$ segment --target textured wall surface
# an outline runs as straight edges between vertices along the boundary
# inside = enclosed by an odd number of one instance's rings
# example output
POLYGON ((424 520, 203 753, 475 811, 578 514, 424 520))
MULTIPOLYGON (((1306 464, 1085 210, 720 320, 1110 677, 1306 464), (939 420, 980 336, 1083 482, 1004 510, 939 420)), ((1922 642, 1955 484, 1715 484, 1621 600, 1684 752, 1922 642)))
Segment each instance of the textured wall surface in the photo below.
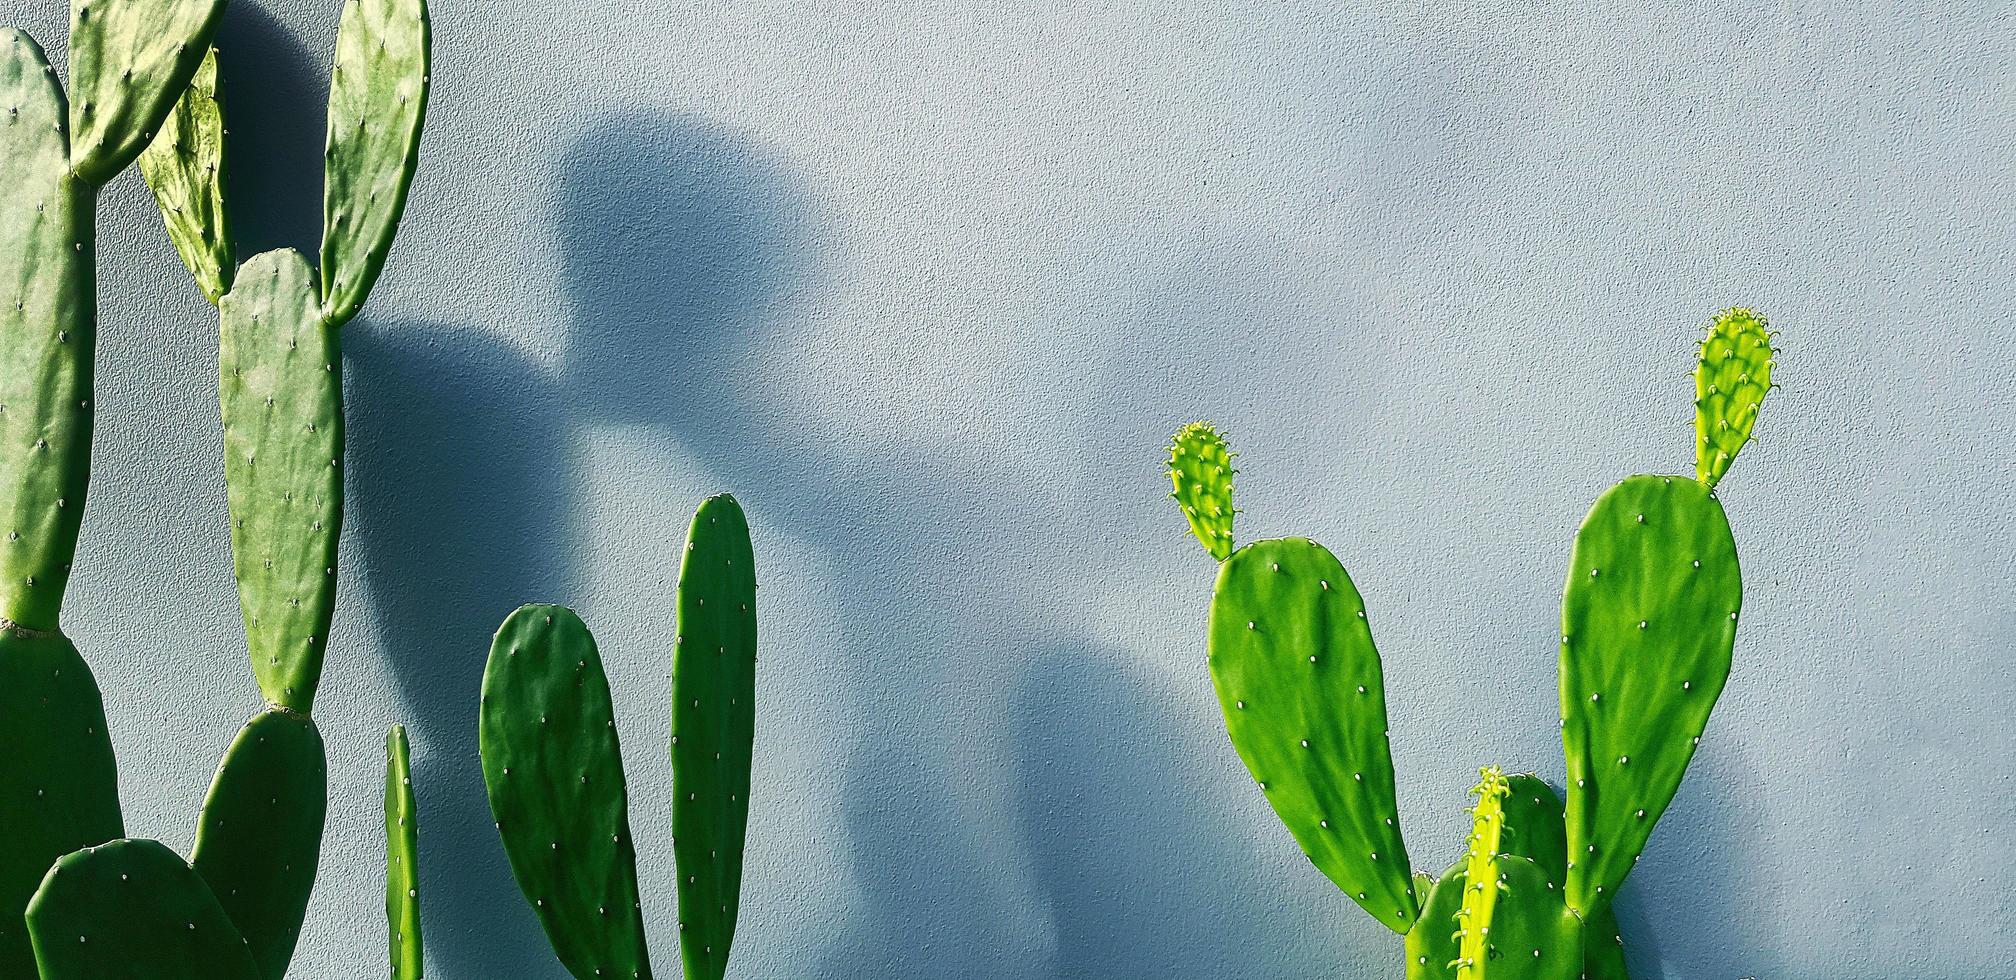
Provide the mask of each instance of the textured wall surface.
MULTIPOLYGON (((1245 777, 1217 718, 1201 649, 1212 571, 1165 495, 1159 447, 1178 422, 1214 417, 1243 453, 1241 537, 1310 533, 1339 551, 1367 597, 1386 656, 1403 821, 1417 864, 1441 868, 1461 849, 1464 793, 1484 760, 1561 777, 1553 695, 1558 594, 1572 531, 1597 493, 1628 473, 1691 467, 1690 345, 1716 307, 1744 302, 1770 314, 1787 350, 1755 444, 1722 486, 1750 583, 1734 678, 1691 773, 1620 904, 1637 971, 1676 978, 2008 977, 2011 759, 2016 349, 2009 325, 2016 89, 2009 9, 1995 2, 1576 5, 1473 3, 1351 13, 1356 4, 1120 1, 1080 4, 437 0, 434 110, 407 224, 376 295, 346 336, 352 421, 343 595, 318 715, 331 746, 334 810, 298 976, 353 979, 383 972, 378 784, 382 730, 403 720, 415 741, 431 976, 558 977, 490 826, 474 749, 476 693, 489 633, 521 601, 570 602, 596 627, 614 678, 658 957, 675 969, 665 703, 676 551, 691 506, 712 490, 736 491, 756 524, 766 634, 752 836, 737 978, 1393 978, 1399 945, 1311 869, 1245 777)), ((205 783, 237 723, 256 707, 228 568, 215 396, 216 327, 130 173, 104 202, 99 463, 67 620, 108 693, 131 828, 186 850, 205 783)), ((322 108, 338 1, 235 0, 222 36, 246 252, 317 239, 322 108)), ((67 15, 57 0, 0 0, 60 58, 67 15)))

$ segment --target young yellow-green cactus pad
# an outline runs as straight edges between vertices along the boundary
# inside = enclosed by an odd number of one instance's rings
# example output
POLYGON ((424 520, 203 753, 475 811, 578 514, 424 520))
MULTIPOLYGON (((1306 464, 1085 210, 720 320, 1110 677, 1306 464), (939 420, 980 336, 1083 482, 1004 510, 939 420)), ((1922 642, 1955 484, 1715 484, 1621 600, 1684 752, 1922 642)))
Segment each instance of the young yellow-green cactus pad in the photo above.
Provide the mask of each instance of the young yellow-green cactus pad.
POLYGON ((154 141, 138 156, 138 165, 147 185, 153 190, 171 241, 205 297, 215 306, 230 289, 237 270, 237 256, 226 189, 225 123, 216 51, 211 49, 173 112, 165 118, 154 141))
POLYGON ((203 878, 169 848, 152 840, 120 840, 72 853, 55 862, 27 910, 24 921, 33 940, 36 968, 19 976, 44 980, 262 980, 251 951, 203 878))
POLYGON ((1234 549, 1233 528, 1236 512, 1233 505, 1234 471, 1231 462, 1233 456, 1225 439, 1209 422, 1194 422, 1176 431, 1169 448, 1169 472, 1173 485, 1172 497, 1179 502, 1195 536, 1216 560, 1225 561, 1234 549))
POLYGON ((1695 372, 1697 479, 1712 488, 1719 482, 1740 450, 1752 439, 1751 435, 1761 404, 1770 390, 1775 355, 1766 319, 1745 308, 1731 308, 1717 315, 1700 347, 1699 363, 1695 372))
POLYGON ((1403 935, 1414 925, 1417 907, 1407 855, 1398 824, 1381 665, 1357 590, 1336 557, 1317 543, 1300 537, 1254 542, 1221 564, 1210 613, 1209 666, 1230 737, 1250 773, 1312 862, 1378 921, 1403 935))
POLYGON ((423 951, 419 903, 417 813, 411 776, 410 750, 406 732, 402 725, 394 725, 387 734, 384 797, 386 852, 386 908, 391 975, 396 980, 420 980, 424 973, 423 951))

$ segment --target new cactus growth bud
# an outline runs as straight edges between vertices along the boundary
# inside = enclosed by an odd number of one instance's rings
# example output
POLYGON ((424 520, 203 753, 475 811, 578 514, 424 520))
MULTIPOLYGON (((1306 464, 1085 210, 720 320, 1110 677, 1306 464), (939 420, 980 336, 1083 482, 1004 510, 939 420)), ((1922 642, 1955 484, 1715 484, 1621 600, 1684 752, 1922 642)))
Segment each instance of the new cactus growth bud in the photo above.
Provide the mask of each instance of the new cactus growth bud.
POLYGON ((384 798, 386 850, 386 912, 391 970, 393 980, 420 980, 424 973, 423 950, 419 904, 417 813, 412 785, 409 744, 404 726, 394 725, 387 734, 384 798))
MULTIPOLYGON (((1702 346, 1697 378, 1697 477, 1633 476, 1602 495, 1578 532, 1562 601, 1559 701, 1569 780, 1567 807, 1536 777, 1483 768, 1466 856, 1440 878, 1406 873, 1397 823, 1380 666, 1357 591, 1334 556, 1305 538, 1262 541, 1223 556, 1210 616, 1210 666, 1231 739, 1276 811, 1320 869, 1383 923, 1406 934, 1409 980, 1624 980, 1626 966, 1610 903, 1673 797, 1728 674, 1742 595, 1734 542, 1714 488, 1749 437, 1775 363, 1764 321, 1745 309, 1720 314, 1702 346)), ((1179 431, 1170 455, 1176 494, 1201 542, 1230 544, 1230 455, 1214 430, 1199 423, 1179 431)))
POLYGON ((59 630, 59 613, 71 572, 86 499, 94 417, 93 385, 96 330, 95 205, 100 188, 131 163, 187 85, 221 17, 223 0, 153 0, 145 2, 75 2, 72 6, 69 97, 34 39, 17 30, 0 32, 0 185, 0 389, 0 732, 15 754, 0 772, 0 821, 8 837, 0 852, 0 976, 32 976, 33 957, 21 916, 44 873, 59 856, 122 835, 114 762, 98 689, 81 657, 59 630))
POLYGON ((678 585, 676 638, 672 676, 673 835, 677 874, 682 964, 686 980, 720 980, 725 975, 737 917, 748 814, 754 731, 756 631, 754 557, 745 516, 733 497, 722 493, 703 502, 691 522, 678 585))
POLYGON ((1172 497, 1178 501, 1196 538, 1215 559, 1223 562, 1233 553, 1233 529, 1236 513, 1233 505, 1234 471, 1231 462, 1233 456, 1225 440, 1211 423, 1199 421, 1185 426, 1176 432, 1169 448, 1169 473, 1173 486, 1172 497))
POLYGON ((152 840, 123 840, 69 854, 54 864, 26 912, 26 926, 33 940, 35 964, 25 976, 54 980, 262 980, 251 951, 201 875, 168 848, 152 840))

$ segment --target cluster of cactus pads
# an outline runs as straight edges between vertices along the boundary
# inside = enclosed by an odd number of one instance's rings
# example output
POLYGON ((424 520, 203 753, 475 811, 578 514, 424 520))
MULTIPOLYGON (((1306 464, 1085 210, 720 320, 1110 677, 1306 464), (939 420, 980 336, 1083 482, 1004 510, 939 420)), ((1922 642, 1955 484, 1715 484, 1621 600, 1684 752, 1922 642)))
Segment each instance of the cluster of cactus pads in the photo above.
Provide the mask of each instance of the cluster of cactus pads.
MULTIPOLYGON (((296 944, 316 872, 328 797, 324 745, 310 714, 333 616, 342 493, 342 419, 338 330, 359 308, 382 267, 412 178, 428 83, 429 26, 423 0, 348 0, 343 13, 329 112, 324 239, 319 273, 294 251, 268 253, 236 267, 224 178, 224 128, 212 42, 224 0, 73 0, 68 97, 33 38, 9 30, 0 57, 0 167, 10 190, 0 197, 0 280, 14 291, 0 307, 0 692, 0 736, 15 754, 0 772, 0 822, 9 832, 0 854, 0 976, 252 978, 283 976, 296 944), (99 188, 137 159, 162 208, 170 236, 204 294, 221 309, 220 379, 232 550, 253 672, 266 704, 234 737, 206 796, 190 861, 154 841, 126 840, 101 697, 86 663, 60 630, 58 614, 73 560, 88 483, 95 342, 95 201, 99 188)), ((389 874, 412 874, 409 785, 389 874)), ((404 780, 404 733, 394 733, 393 756, 404 780)), ((394 931, 417 945, 417 926, 394 931)))
MULTIPOLYGON (((490 806, 517 882, 533 907, 560 962, 576 978, 651 978, 636 871, 623 766, 609 689, 595 641, 580 617, 561 605, 529 605, 512 612, 495 635, 484 675, 480 713, 480 749, 490 806)), ((682 968, 686 980, 719 980, 725 976, 739 905, 753 751, 756 639, 754 558, 745 516, 733 497, 721 494, 702 502, 691 524, 679 576, 671 672, 673 809, 672 817, 682 968)))
POLYGON ((1232 742, 1270 804, 1315 865, 1371 915, 1405 937, 1409 980, 1614 980, 1625 976, 1623 948, 1610 905, 1677 790, 1728 675, 1742 597, 1735 545, 1715 487, 1750 436, 1759 407, 1770 388, 1774 353, 1766 321, 1746 309, 1719 313, 1701 346, 1696 378, 1697 475, 1630 477, 1600 496, 1575 538, 1562 606, 1559 679, 1568 802, 1536 776, 1483 767, 1465 853, 1439 879, 1410 868, 1398 821, 1381 664, 1359 594, 1340 562, 1319 543, 1303 538, 1264 540, 1233 550, 1233 458, 1222 436, 1206 422, 1186 426, 1174 436, 1169 464, 1176 498, 1203 546, 1221 562, 1209 620, 1209 666, 1232 742))

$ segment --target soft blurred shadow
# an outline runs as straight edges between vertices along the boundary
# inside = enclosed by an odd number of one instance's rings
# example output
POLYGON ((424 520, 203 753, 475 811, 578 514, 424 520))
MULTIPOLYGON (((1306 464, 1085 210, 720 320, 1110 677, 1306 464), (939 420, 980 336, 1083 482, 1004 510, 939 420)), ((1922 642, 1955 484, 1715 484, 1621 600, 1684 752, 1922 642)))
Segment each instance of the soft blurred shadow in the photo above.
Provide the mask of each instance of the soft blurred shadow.
MULTIPOLYGON (((326 122, 328 55, 305 48, 299 24, 281 24, 258 5, 229 4, 214 44, 218 51, 222 93, 228 116, 227 167, 233 206, 231 218, 241 261, 274 248, 293 247, 311 258, 319 254, 322 221, 321 202, 326 122)), ((334 20, 331 16, 327 37, 334 37, 334 20)))

